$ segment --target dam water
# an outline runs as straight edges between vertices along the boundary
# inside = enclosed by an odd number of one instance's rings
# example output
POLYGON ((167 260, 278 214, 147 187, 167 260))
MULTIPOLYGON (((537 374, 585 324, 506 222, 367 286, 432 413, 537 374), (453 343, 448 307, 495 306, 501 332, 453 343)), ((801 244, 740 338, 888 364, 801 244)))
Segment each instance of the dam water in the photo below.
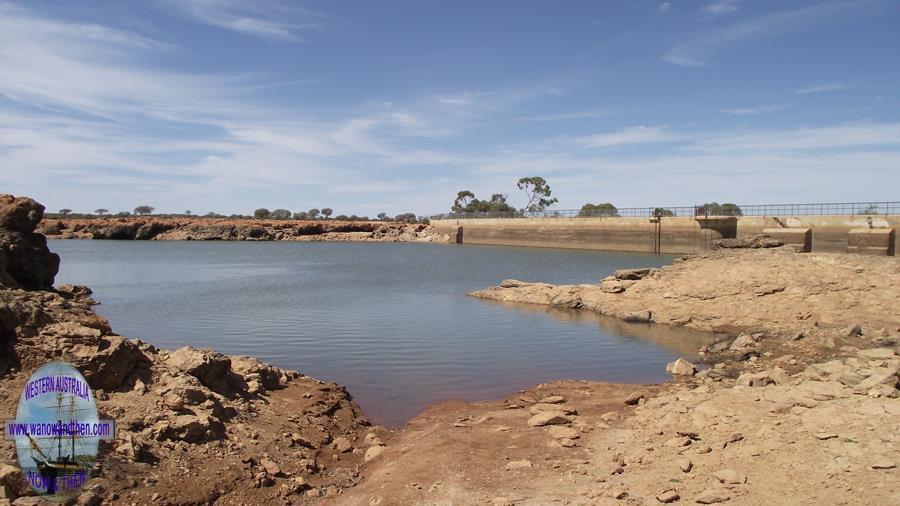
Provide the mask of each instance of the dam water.
POLYGON ((399 243, 204 242, 52 240, 49 247, 63 259, 56 282, 90 285, 99 304, 95 311, 109 319, 116 333, 170 349, 188 345, 257 357, 269 363, 347 386, 354 398, 375 422, 399 426, 433 402, 451 399, 480 400, 498 398, 537 383, 558 379, 586 379, 616 382, 655 382, 667 379, 665 364, 679 356, 691 357, 709 336, 667 327, 624 323, 583 311, 498 303, 467 297, 466 292, 497 284, 507 278, 556 283, 595 283, 618 268, 658 266, 671 261, 671 256, 612 252, 399 243))

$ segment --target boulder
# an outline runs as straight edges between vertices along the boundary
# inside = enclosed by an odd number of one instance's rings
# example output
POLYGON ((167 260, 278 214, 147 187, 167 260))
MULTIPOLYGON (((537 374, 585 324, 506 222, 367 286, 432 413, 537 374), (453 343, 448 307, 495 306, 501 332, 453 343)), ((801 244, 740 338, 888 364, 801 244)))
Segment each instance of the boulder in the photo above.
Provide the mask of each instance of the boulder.
POLYGON ((158 440, 184 441, 190 443, 199 443, 222 439, 225 435, 225 428, 222 422, 208 415, 203 414, 199 415, 184 414, 176 416, 172 419, 159 422, 153 427, 153 432, 158 440))
POLYGON ((656 498, 659 502, 664 503, 672 503, 677 501, 680 499, 680 495, 673 489, 668 490, 664 491, 657 494, 656 498))
POLYGON ((0 486, 5 486, 14 494, 18 496, 31 495, 32 489, 25 476, 19 468, 11 465, 0 463, 0 486))
POLYGON ((30 233, 34 231, 43 218, 45 207, 28 197, 15 197, 8 194, 4 194, 0 196, 0 229, 25 233, 30 233))
POLYGON ((696 372, 696 366, 682 358, 679 358, 675 361, 667 364, 666 371, 670 374, 678 376, 693 376, 696 372))
POLYGON ((641 311, 637 311, 625 313, 622 317, 623 321, 631 323, 648 323, 652 322, 652 315, 651 311, 647 310, 643 310, 641 311))
POLYGON ((333 449, 340 453, 346 453, 352 451, 353 447, 349 439, 345 437, 338 437, 333 441, 332 445, 333 449))
POLYGON ((528 426, 536 427, 550 425, 561 425, 570 423, 570 421, 562 411, 542 411, 532 416, 527 422, 528 426))
POLYGON ((565 398, 563 396, 555 395, 549 395, 551 396, 546 396, 542 398, 538 401, 539 403, 552 404, 560 404, 565 402, 565 398))
POLYGON ((731 498, 727 490, 725 490, 714 488, 707 488, 696 497, 695 501, 700 504, 711 504, 722 503, 730 500, 731 498))
POLYGON ((218 352, 211 350, 199 350, 188 346, 176 350, 170 353, 166 359, 166 364, 197 378, 205 386, 215 391, 224 391, 228 389, 231 370, 231 362, 230 358, 218 352))
POLYGON ((747 482, 747 477, 743 474, 733 469, 722 469, 712 474, 720 483, 727 484, 742 484, 747 482))
POLYGON ((52 286, 59 267, 59 256, 49 251, 45 236, 38 234, 13 231, 0 229, 0 267, 2 271, 0 275, 0 282, 15 288, 20 287, 27 290, 51 290, 52 286))
POLYGON ((100 338, 96 353, 90 354, 79 366, 91 387, 106 390, 114 390, 121 386, 135 368, 140 361, 149 362, 149 360, 135 343, 118 336, 113 335, 100 338))
POLYGON ((747 348, 756 346, 756 340, 749 334, 744 333, 739 335, 731 344, 730 347, 731 350, 743 350, 747 348))
POLYGON ((645 398, 645 394, 642 392, 634 392, 625 399, 624 402, 627 405, 635 405, 639 404, 640 400, 645 398))
POLYGON ((574 414, 578 414, 575 408, 568 406, 555 404, 537 403, 528 408, 531 414, 535 415, 541 412, 552 411, 557 412, 561 412, 567 415, 574 414))
POLYGON ((521 460, 511 461, 506 464, 506 470, 517 470, 530 469, 533 467, 532 463, 528 460, 521 460))
POLYGON ((613 277, 620 280, 639 280, 657 271, 657 268, 636 268, 634 269, 621 269, 617 270, 613 273, 613 277))
POLYGON ((548 432, 553 439, 577 439, 580 437, 577 431, 569 427, 561 426, 556 425, 549 427, 548 432))
POLYGON ((238 375, 242 377, 245 382, 257 381, 262 388, 268 391, 280 387, 282 371, 253 357, 241 356, 230 356, 231 364, 231 370, 238 375))
POLYGON ((378 445, 376 446, 372 446, 365 452, 364 457, 365 462, 371 461, 379 457, 385 450, 385 446, 378 445))

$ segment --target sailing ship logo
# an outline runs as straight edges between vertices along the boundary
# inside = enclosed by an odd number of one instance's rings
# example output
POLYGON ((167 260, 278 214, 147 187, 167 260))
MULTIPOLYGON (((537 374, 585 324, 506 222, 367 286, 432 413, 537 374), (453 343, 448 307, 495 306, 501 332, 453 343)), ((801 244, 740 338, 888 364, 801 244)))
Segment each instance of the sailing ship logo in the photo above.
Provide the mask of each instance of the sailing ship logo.
POLYGON ((69 364, 62 362, 51 362, 41 367, 30 377, 23 390, 19 401, 15 421, 7 422, 4 431, 7 439, 14 439, 19 465, 34 490, 40 494, 66 494, 76 491, 89 479, 96 463, 100 439, 115 439, 115 423, 111 420, 101 420, 98 415, 95 399, 87 382, 81 373, 69 364))

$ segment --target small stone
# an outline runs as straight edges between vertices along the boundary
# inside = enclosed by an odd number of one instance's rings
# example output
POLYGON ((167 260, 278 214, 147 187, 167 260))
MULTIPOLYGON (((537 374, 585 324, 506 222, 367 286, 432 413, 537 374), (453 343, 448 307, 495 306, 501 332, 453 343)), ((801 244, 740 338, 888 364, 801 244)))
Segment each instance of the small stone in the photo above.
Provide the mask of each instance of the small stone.
POLYGON ((552 426, 548 428, 548 433, 555 439, 578 439, 579 437, 578 431, 569 427, 561 426, 552 426))
POLYGON ((565 448, 572 448, 578 445, 576 443, 573 439, 567 438, 563 438, 558 440, 558 441, 560 445, 561 446, 565 448))
POLYGON ((746 483, 747 477, 741 473, 733 469, 722 469, 712 474, 720 482, 726 484, 741 484, 746 483))
POLYGON ((641 392, 633 392, 629 397, 625 399, 624 403, 627 405, 637 405, 642 398, 644 400, 645 394, 641 392))
POLYGON ((561 425, 571 423, 562 411, 545 411, 534 415, 527 422, 528 426, 536 427, 550 425, 561 425))
POLYGON ((622 317, 623 321, 631 323, 652 323, 652 312, 648 310, 643 310, 641 311, 637 311, 625 313, 622 317))
POLYGON ((869 466, 873 469, 878 469, 883 470, 888 469, 892 469, 896 467, 895 462, 891 461, 884 460, 882 461, 878 461, 869 466))
POLYGON ((680 376, 693 376, 696 372, 696 367, 691 363, 679 357, 676 361, 667 364, 666 369, 667 372, 673 375, 680 376))
POLYGON ((333 449, 340 453, 347 453, 353 449, 352 445, 348 438, 344 437, 337 437, 332 444, 333 449))
POLYGON ((279 465, 271 459, 267 457, 260 458, 260 463, 268 474, 272 476, 281 476, 282 472, 279 465))
POLYGON ((730 500, 731 498, 727 491, 713 488, 707 488, 696 497, 696 502, 700 504, 712 504, 725 502, 730 500))
POLYGON ((692 443, 692 439, 687 437, 675 437, 665 441, 664 445, 668 447, 679 447, 690 446, 692 443))
POLYGON ((847 328, 842 331, 843 337, 848 338, 856 337, 862 334, 862 329, 860 325, 857 324, 847 328))
POLYGON ((661 492, 655 497, 659 502, 664 503, 672 503, 677 501, 680 499, 680 495, 673 489, 672 489, 661 492))
POLYGON ((680 469, 685 473, 689 473, 691 470, 693 466, 692 462, 688 459, 678 459, 676 462, 680 469))
POLYGON ((893 350, 889 348, 873 348, 859 351, 858 354, 859 357, 870 360, 889 360, 895 358, 895 354, 893 350))
POLYGON ((364 459, 366 463, 380 456, 385 450, 385 446, 379 446, 373 446, 367 449, 366 454, 365 452, 364 459))
POLYGON ((567 415, 571 414, 575 414, 578 412, 575 408, 568 406, 556 404, 536 403, 529 408, 530 413, 533 415, 546 411, 556 411, 561 412, 567 415))
POLYGON ((560 404, 565 402, 565 397, 558 395, 552 395, 550 396, 545 396, 539 400, 540 403, 551 404, 560 404))
POLYGON ((368 433, 365 437, 364 442, 366 446, 383 446, 383 443, 379 437, 374 433, 368 433))
POLYGON ((756 340, 749 334, 744 333, 738 336, 732 343, 730 347, 731 350, 739 351, 747 348, 756 346, 756 340))
POLYGON ((528 460, 522 459, 524 460, 511 461, 506 464, 506 470, 510 471, 512 470, 516 470, 529 469, 533 467, 531 462, 528 460))
POLYGON ((821 432, 823 433, 818 433, 813 436, 817 439, 822 440, 826 440, 836 438, 838 437, 838 435, 834 433, 829 433, 821 432))

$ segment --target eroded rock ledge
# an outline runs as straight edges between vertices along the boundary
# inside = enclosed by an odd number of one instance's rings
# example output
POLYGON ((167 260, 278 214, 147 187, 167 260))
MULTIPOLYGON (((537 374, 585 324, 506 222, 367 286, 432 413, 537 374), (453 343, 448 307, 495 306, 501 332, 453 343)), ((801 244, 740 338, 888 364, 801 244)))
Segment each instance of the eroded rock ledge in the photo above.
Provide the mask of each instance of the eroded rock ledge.
POLYGON ((55 219, 42 221, 38 232, 44 234, 49 238, 73 239, 150 240, 243 241, 272 241, 279 240, 302 241, 370 241, 393 242, 449 242, 449 236, 439 233, 430 225, 401 223, 325 221, 207 219, 203 218, 129 218, 69 219, 55 219))
POLYGON ((793 338, 799 335, 825 340, 839 337, 846 327, 859 324, 873 332, 890 333, 900 325, 900 282, 900 262, 890 257, 865 257, 837 254, 800 254, 787 248, 722 250, 678 259, 673 264, 657 269, 635 269, 619 271, 597 283, 573 285, 557 285, 508 280, 497 286, 469 293, 476 298, 582 308, 634 322, 650 322, 689 327, 698 330, 736 334, 764 332, 769 336, 793 338))

